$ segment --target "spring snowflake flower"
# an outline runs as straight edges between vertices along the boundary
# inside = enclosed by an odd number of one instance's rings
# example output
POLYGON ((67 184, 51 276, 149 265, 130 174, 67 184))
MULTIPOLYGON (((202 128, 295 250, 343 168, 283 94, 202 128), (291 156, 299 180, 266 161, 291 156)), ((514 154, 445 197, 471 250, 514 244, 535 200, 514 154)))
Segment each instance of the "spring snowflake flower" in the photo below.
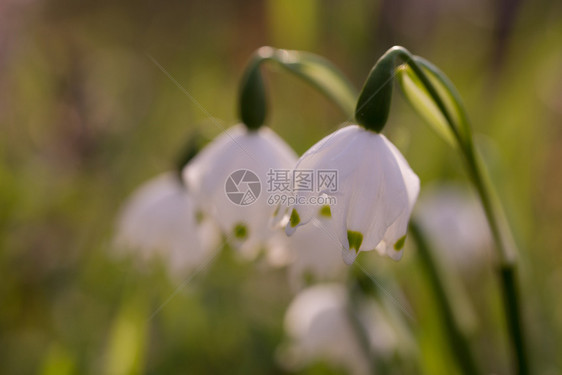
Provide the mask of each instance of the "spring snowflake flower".
POLYGON ((305 281, 334 281, 342 279, 345 275, 347 271, 346 267, 341 260, 341 245, 331 226, 332 222, 326 217, 321 217, 312 220, 310 224, 303 227, 287 240, 287 248, 292 261, 288 264, 288 275, 291 286, 295 289, 300 289, 305 283, 305 281))
POLYGON ((492 245, 492 239, 483 210, 475 197, 466 189, 451 183, 428 187, 421 196, 417 208, 420 224, 428 234, 435 246, 445 259, 458 265, 460 269, 471 270, 481 266, 490 250, 492 245))
POLYGON ((237 125, 222 133, 196 156, 184 169, 183 176, 189 191, 194 193, 198 207, 212 216, 229 239, 233 240, 233 245, 240 249, 242 254, 252 258, 263 248, 267 247, 275 231, 270 224, 275 208, 267 202, 268 195, 266 191, 269 170, 292 170, 298 157, 287 144, 269 128, 263 127, 257 130, 249 130, 243 125, 237 125))
POLYGON ((172 274, 180 275, 185 272, 196 267, 213 255, 219 245, 220 237, 217 229, 212 222, 196 214, 192 198, 188 193, 175 173, 169 172, 160 175, 142 185, 134 192, 124 205, 119 216, 115 243, 118 248, 138 251, 144 259, 160 256, 168 263, 172 274))
POLYGON ((359 305, 359 310, 351 310, 348 304, 348 296, 345 287, 339 284, 321 284, 305 289, 299 293, 291 303, 285 316, 284 326, 290 343, 281 351, 281 358, 285 366, 291 367, 296 370, 316 361, 321 360, 344 369, 351 374, 369 374, 370 365, 361 347, 349 313, 353 311, 369 342, 370 350, 378 356, 390 356, 397 347, 398 335, 392 324, 379 304, 372 300, 359 305))
MULTIPOLYGON (((336 234, 342 246, 343 259, 348 264, 353 263, 359 251, 368 251, 376 249, 380 254, 386 254, 396 260, 401 258, 408 222, 419 191, 419 180, 397 148, 383 135, 352 124, 324 138, 308 150, 298 161, 295 171, 302 170, 337 170, 338 186, 335 192, 328 190, 317 192, 296 191, 296 197, 302 196, 306 202, 310 196, 316 194, 328 194, 336 198, 336 203, 330 207, 336 230, 336 234)), ((318 206, 297 204, 293 208, 286 229, 288 235, 293 234, 298 226, 305 224, 318 215, 318 206)))

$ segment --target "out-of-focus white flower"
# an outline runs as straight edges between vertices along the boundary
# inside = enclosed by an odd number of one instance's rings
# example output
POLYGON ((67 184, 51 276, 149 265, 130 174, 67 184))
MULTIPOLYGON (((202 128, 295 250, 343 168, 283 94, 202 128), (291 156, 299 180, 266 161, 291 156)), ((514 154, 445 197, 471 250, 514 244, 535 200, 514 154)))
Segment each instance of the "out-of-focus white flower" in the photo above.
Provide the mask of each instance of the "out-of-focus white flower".
POLYGON ((332 221, 325 217, 323 218, 314 219, 307 225, 302 227, 293 235, 288 239, 288 247, 290 251, 292 261, 288 266, 288 274, 291 285, 295 288, 300 288, 305 280, 310 276, 315 281, 334 281, 339 279, 344 276, 347 270, 346 266, 341 260, 341 249, 342 247, 331 226, 332 221))
POLYGON ((417 210, 421 226, 428 234, 434 246, 445 258, 464 268, 468 268, 482 263, 492 244, 491 235, 481 206, 475 197, 469 194, 468 190, 453 184, 446 184, 429 187, 420 197, 417 210))
POLYGON ((192 199, 176 174, 169 172, 160 175, 141 185, 131 196, 123 206, 118 221, 117 235, 115 243, 117 247, 138 251, 144 259, 150 258, 158 254, 169 264, 170 269, 173 274, 180 274, 198 266, 218 250, 220 235, 215 225, 207 219, 197 217, 192 199))
POLYGON ((275 207, 267 203, 268 195, 266 191, 269 170, 292 170, 298 157, 287 144, 269 128, 265 127, 252 131, 241 125, 236 125, 222 133, 198 154, 184 169, 183 176, 190 193, 193 193, 198 207, 212 216, 226 235, 241 252, 251 258, 261 249, 268 246, 275 233, 275 229, 270 226, 275 207), (228 188, 240 189, 240 201, 236 203, 232 201, 233 194, 227 195, 228 188), (252 172, 260 180, 258 184, 254 177, 246 171, 252 172), (259 190, 253 189, 259 185, 259 190))
MULTIPOLYGON (((339 284, 320 284, 306 289, 299 293, 291 303, 286 313, 284 325, 290 341, 285 349, 281 353, 281 358, 285 365, 294 368, 300 368, 312 362, 320 360, 341 367, 351 374, 369 374, 371 366, 362 348, 351 319, 347 293, 344 287, 339 284)), ((371 351, 379 356, 388 356, 397 348, 397 337, 395 332, 385 315, 384 311, 373 299, 360 306, 360 311, 353 311, 362 327, 369 342, 371 351)))
MULTIPOLYGON (((330 207, 337 235, 342 247, 343 260, 348 264, 353 263, 359 251, 368 251, 376 249, 380 254, 386 254, 396 260, 400 259, 410 216, 419 191, 419 180, 399 151, 385 136, 352 124, 324 138, 308 150, 299 160, 295 170, 336 170, 339 184, 336 191, 320 191, 320 194, 327 194, 336 198, 336 203, 330 207)), ((318 214, 318 206, 296 204, 293 208, 289 222, 286 228, 287 234, 291 235, 299 225, 305 224, 318 214)), ((319 193, 298 191, 295 195, 303 197, 306 202, 309 196, 319 193)))

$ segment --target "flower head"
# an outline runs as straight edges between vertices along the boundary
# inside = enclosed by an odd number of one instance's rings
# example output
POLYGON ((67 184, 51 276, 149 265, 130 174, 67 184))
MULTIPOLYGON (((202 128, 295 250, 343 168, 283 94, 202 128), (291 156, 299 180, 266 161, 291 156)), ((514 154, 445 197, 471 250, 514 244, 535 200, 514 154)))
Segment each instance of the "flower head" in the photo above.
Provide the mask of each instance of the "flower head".
POLYGON ((417 208, 420 225, 432 239, 436 249, 448 262, 455 263, 463 270, 472 270, 481 265, 485 260, 492 243, 491 234, 487 226, 484 213, 476 198, 466 189, 451 183, 432 186, 426 189, 420 198, 417 208))
POLYGON ((303 286, 304 281, 311 277, 313 281, 334 281, 342 278, 346 272, 346 268, 341 259, 341 246, 339 240, 334 233, 331 220, 324 218, 314 219, 307 225, 298 230, 295 234, 291 236, 287 242, 287 247, 291 256, 291 261, 288 265, 288 274, 290 284, 295 288, 299 288, 303 286))
POLYGON ((268 171, 272 169, 289 170, 294 167, 297 157, 293 150, 269 128, 263 127, 256 130, 248 130, 244 125, 237 125, 222 133, 196 156, 186 167, 183 172, 184 179, 189 189, 194 195, 198 206, 213 217, 227 237, 234 240, 234 244, 246 255, 252 257, 271 240, 274 230, 269 223, 276 207, 268 204, 265 192, 268 171), (229 188, 240 189, 240 200, 236 200, 235 194, 227 194, 229 188))
POLYGON ((357 310, 351 311, 345 286, 334 283, 317 285, 303 290, 292 301, 286 313, 284 324, 290 342, 284 353, 285 364, 294 367, 302 367, 314 361, 322 360, 341 367, 351 374, 368 374, 370 365, 366 358, 359 341, 355 334, 355 330, 350 313, 354 314, 369 341, 370 350, 378 356, 390 356, 397 346, 398 333, 380 305, 372 299, 360 303, 357 310))
MULTIPOLYGON (((337 170, 339 186, 336 192, 320 191, 320 194, 330 194, 336 198, 336 203, 330 207, 331 214, 336 230, 336 234, 342 246, 343 259, 348 265, 354 261, 359 251, 368 251, 376 249, 380 254, 386 254, 396 260, 401 258, 409 218, 419 191, 419 180, 397 148, 383 135, 353 125, 345 127, 326 137, 309 149, 299 160, 295 170, 337 170)), ((319 210, 317 206, 296 204, 291 213, 291 219, 286 228, 287 234, 291 235, 297 227, 308 222, 318 214, 319 210)), ((297 196, 308 196, 319 193, 297 191, 297 196)))
POLYGON ((116 241, 117 247, 139 251, 143 258, 151 258, 157 255, 164 257, 173 273, 179 273, 198 266, 217 249, 220 237, 216 228, 209 220, 202 218, 197 219, 192 199, 176 175, 171 172, 159 175, 140 186, 131 196, 124 205, 119 216, 116 241))

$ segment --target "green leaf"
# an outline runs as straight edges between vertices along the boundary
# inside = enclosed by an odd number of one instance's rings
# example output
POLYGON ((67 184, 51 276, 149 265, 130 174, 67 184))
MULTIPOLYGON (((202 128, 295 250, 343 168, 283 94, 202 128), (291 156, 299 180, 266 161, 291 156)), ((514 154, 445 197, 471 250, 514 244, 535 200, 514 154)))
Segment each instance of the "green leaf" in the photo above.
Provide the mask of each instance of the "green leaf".
POLYGON ((463 104, 461 97, 453 83, 448 78, 440 69, 430 62, 419 56, 415 56, 414 60, 424 71, 441 98, 452 117, 456 125, 456 129, 465 145, 471 143, 472 134, 467 116, 463 104))
MULTIPOLYGON (((401 88, 407 100, 421 117, 448 143, 454 147, 456 144, 455 136, 442 112, 433 100, 430 95, 416 75, 408 65, 402 65, 397 68, 396 77, 401 88)), ((436 89, 439 93, 442 90, 436 89)), ((448 107, 450 105, 444 104, 448 107)))

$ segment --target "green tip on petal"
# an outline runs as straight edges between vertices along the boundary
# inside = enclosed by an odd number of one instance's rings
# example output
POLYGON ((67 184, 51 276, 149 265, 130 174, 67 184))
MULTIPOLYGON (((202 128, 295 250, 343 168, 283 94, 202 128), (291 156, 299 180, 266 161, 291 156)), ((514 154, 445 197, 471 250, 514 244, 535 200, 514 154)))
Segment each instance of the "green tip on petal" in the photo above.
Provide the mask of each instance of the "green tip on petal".
POLYGON ((348 241, 350 250, 351 249, 355 249, 356 253, 358 253, 363 240, 363 233, 349 230, 347 232, 348 241))
POLYGON ((200 210, 195 213, 195 219, 197 224, 201 224, 202 223, 204 218, 204 213, 200 210))
POLYGON ((272 216, 275 217, 276 217, 279 212, 280 208, 280 205, 278 205, 275 209, 272 216))
POLYGON ((329 205, 325 205, 321 207, 319 211, 320 216, 331 218, 331 210, 329 205))
POLYGON ((300 222, 300 217, 297 212, 296 209, 293 209, 291 214, 290 217, 290 224, 293 228, 297 226, 300 222))
POLYGON ((303 277, 304 285, 307 286, 313 286, 315 283, 315 277, 313 273, 309 270, 307 270, 303 273, 303 277))
POLYGON ((405 243, 406 235, 404 235, 394 244, 394 248, 396 251, 400 251, 403 247, 405 243))
POLYGON ((245 224, 241 223, 237 223, 239 224, 236 224, 233 231, 236 238, 242 240, 246 239, 248 235, 248 230, 245 224))

